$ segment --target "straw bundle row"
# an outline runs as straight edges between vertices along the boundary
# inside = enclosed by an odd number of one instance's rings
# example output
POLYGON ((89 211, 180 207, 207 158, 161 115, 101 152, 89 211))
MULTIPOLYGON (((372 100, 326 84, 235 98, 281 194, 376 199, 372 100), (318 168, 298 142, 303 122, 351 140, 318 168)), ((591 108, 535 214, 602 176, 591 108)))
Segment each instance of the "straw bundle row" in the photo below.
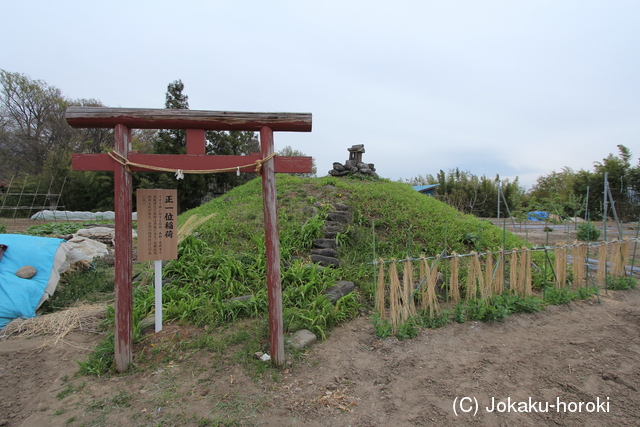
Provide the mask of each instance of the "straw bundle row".
POLYGON ((484 286, 484 280, 482 274, 482 270, 480 261, 478 253, 472 252, 472 256, 470 262, 467 280, 466 299, 468 300, 472 298, 477 296, 479 291, 483 299, 485 297, 484 286))
POLYGON ((597 283, 602 286, 605 286, 606 281, 607 269, 607 243, 600 244, 598 255, 598 269, 597 273, 596 278, 597 283))
POLYGON ((421 277, 423 272, 426 280, 426 291, 423 286, 422 301, 422 307, 425 312, 428 308, 430 317, 433 317, 435 313, 440 316, 441 312, 440 306, 437 299, 436 288, 438 272, 437 267, 439 258, 435 260, 432 266, 429 266, 427 259, 423 259, 421 265, 421 277))
POLYGON ((573 266, 573 286, 577 288, 578 287, 585 287, 586 274, 585 263, 586 259, 587 247, 586 245, 575 245, 572 250, 573 266))
POLYGON ((401 315, 401 300, 400 302, 401 287, 397 272, 396 261, 397 260, 393 259, 391 264, 390 271, 390 306, 389 319, 392 326, 393 333, 396 333, 399 324, 399 320, 401 315))
MULTIPOLYGON (((395 333, 402 322, 417 314, 414 296, 418 294, 421 311, 432 316, 442 314, 437 293, 438 270, 437 265, 442 259, 438 256, 432 264, 423 256, 419 261, 419 276, 420 290, 415 292, 413 264, 411 259, 404 260, 402 283, 400 282, 395 259, 391 261, 389 272, 388 305, 386 301, 387 293, 384 266, 384 261, 380 259, 375 306, 381 318, 389 320, 395 333)), ((509 284, 512 293, 525 297, 533 294, 532 265, 532 251, 526 248, 512 250, 508 256, 503 247, 495 259, 493 254, 485 254, 484 267, 479 253, 471 252, 468 264, 462 268, 466 270, 465 297, 468 300, 475 297, 486 298, 502 293, 505 288, 505 268, 508 268, 509 284)), ((585 287, 588 245, 572 245, 573 269, 573 287, 585 287)), ((629 241, 610 243, 611 274, 624 275, 625 266, 629 259, 629 241)), ((554 287, 559 288, 566 286, 568 274, 567 269, 569 246, 561 245, 555 251, 554 276, 554 287)), ((456 304, 461 300, 460 279, 460 257, 454 252, 451 257, 448 297, 451 303, 456 304)), ((608 251, 607 244, 603 243, 599 249, 599 266, 596 281, 601 285, 605 285, 608 251)))
POLYGON ((564 287, 566 283, 567 271, 566 269, 567 265, 567 250, 566 246, 562 245, 556 249, 555 266, 555 280, 554 284, 557 289, 564 287))
POLYGON ((629 241, 625 240, 624 242, 619 241, 611 243, 611 264, 610 275, 617 277, 622 277, 626 275, 625 267, 628 261, 629 257, 629 241))
POLYGON ((611 248, 610 252, 610 267, 609 274, 614 277, 619 277, 624 275, 624 266, 625 265, 621 265, 620 250, 620 242, 613 242, 609 244, 611 248), (620 271, 620 266, 622 266, 622 271, 620 271))
POLYGON ((406 259, 404 263, 403 282, 403 290, 404 292, 402 308, 402 320, 405 321, 412 316, 414 316, 417 314, 413 297, 413 271, 412 264, 410 259, 406 259))
POLYGON ((509 257, 509 283, 511 292, 518 294, 518 269, 519 259, 517 251, 513 250, 509 257))
POLYGON ((630 255, 629 252, 629 248, 630 244, 629 240, 625 239, 621 244, 620 249, 621 254, 620 256, 621 262, 620 271, 620 275, 622 276, 626 275, 626 266, 629 262, 630 255))
POLYGON ((528 250, 523 253, 524 257, 524 296, 529 296, 533 295, 532 282, 533 284, 532 275, 532 266, 531 251, 528 250))
POLYGON ((493 272, 493 257, 490 253, 486 255, 485 264, 485 287, 489 296, 493 295, 495 291, 494 279, 493 272))

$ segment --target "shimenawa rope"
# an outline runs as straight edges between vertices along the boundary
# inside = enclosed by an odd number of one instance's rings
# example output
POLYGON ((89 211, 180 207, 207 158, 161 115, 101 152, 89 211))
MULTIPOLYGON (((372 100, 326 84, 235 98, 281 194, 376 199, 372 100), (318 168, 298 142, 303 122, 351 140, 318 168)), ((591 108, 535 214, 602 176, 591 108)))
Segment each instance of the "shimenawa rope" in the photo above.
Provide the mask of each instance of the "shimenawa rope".
POLYGON ((130 166, 140 167, 142 168, 165 172, 172 172, 176 174, 176 179, 181 179, 184 177, 183 173, 204 174, 215 173, 232 172, 234 171, 239 172, 240 169, 254 166, 256 167, 255 172, 260 173, 263 163, 273 158, 276 154, 272 153, 266 157, 253 163, 245 165, 219 169, 201 170, 185 170, 168 168, 156 166, 146 165, 129 161, 129 160, 115 151, 112 151, 108 153, 111 158, 125 167, 128 173, 132 173, 130 166))

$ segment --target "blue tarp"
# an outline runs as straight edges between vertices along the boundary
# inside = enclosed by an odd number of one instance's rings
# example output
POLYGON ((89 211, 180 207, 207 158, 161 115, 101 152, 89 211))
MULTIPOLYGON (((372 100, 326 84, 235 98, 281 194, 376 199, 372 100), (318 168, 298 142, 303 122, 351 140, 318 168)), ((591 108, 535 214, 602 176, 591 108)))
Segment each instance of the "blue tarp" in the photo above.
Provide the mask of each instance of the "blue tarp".
POLYGON ((26 318, 35 317, 35 311, 38 306, 50 279, 54 263, 55 254, 64 239, 38 237, 12 234, 0 234, 0 243, 8 246, 0 262, 0 329, 4 328, 11 320, 18 318, 26 318), (37 273, 32 279, 21 279, 15 275, 17 270, 28 265, 36 268, 37 273))
POLYGON ((527 218, 528 220, 539 221, 543 221, 549 218, 549 214, 547 212, 541 211, 532 211, 527 214, 527 218))

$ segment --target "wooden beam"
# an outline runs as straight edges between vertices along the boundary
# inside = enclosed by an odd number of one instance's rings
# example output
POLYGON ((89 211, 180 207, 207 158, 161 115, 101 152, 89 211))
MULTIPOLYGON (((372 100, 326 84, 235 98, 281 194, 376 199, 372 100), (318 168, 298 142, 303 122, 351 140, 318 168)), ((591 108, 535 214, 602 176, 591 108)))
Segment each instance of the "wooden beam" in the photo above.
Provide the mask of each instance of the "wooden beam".
MULTIPOLYGON (((284 346, 282 300, 280 261, 280 251, 278 225, 276 206, 277 194, 273 158, 263 164, 262 171, 262 186, 266 255, 266 260, 270 341, 270 348, 272 361, 277 366, 284 366, 284 346)), ((267 157, 274 151, 273 131, 265 126, 260 131, 260 139, 262 156, 267 157)))
MULTIPOLYGON (((250 164, 262 159, 262 155, 232 156, 192 155, 188 154, 184 155, 136 154, 130 153, 127 158, 132 162, 158 167, 187 170, 206 170, 227 168, 250 164)), ((106 153, 98 154, 72 154, 72 169, 90 171, 111 171, 119 164, 106 153)), ((274 164, 276 173, 312 173, 312 157, 276 156, 274 164)), ((153 169, 132 166, 131 171, 153 171, 153 169)), ((255 172, 255 167, 241 168, 240 172, 255 172)))
MULTIPOLYGON (((116 369, 120 372, 124 372, 132 360, 133 301, 132 292, 132 260, 133 250, 132 227, 132 175, 122 166, 118 164, 114 174, 115 239, 115 274, 114 278, 115 298, 115 361, 116 369)), ((130 151, 131 130, 122 125, 116 125, 115 130, 115 151, 126 157, 129 149, 130 151)))
POLYGON ((112 128, 119 124, 124 125, 132 129, 196 129, 226 131, 238 130, 245 131, 259 131, 263 126, 267 126, 274 131, 285 131, 310 132, 312 128, 312 115, 308 113, 286 113, 282 112, 266 113, 189 110, 154 109, 113 108, 103 107, 68 107, 66 113, 66 119, 70 126, 77 128, 112 128))
POLYGON ((206 144, 205 131, 201 129, 186 129, 186 150, 187 154, 206 155, 206 144))

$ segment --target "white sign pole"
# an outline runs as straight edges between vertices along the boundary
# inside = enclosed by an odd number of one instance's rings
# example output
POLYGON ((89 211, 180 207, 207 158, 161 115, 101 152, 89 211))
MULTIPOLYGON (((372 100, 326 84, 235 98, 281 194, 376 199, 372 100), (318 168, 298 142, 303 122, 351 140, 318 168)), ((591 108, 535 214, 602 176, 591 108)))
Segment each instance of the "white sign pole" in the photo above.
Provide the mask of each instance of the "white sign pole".
POLYGON ((154 260, 155 280, 155 331, 156 333, 162 330, 162 260, 154 260))
POLYGON ((160 332, 162 328, 162 260, 177 259, 177 190, 145 189, 137 189, 138 223, 138 261, 154 261, 154 268, 155 278, 154 282, 155 298, 155 333, 160 332))

